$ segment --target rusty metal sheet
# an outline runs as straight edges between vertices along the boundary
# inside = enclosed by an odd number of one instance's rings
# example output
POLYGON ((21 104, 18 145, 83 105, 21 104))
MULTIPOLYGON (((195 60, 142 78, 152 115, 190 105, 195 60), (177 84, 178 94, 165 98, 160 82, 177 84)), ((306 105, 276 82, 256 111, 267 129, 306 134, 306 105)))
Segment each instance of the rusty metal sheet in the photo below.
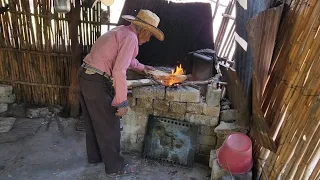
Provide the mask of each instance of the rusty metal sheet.
POLYGON ((187 122, 178 121, 173 119, 150 115, 148 120, 147 133, 144 140, 143 157, 146 158, 161 161, 167 162, 173 164, 189 167, 191 167, 194 161, 195 154, 196 148, 196 143, 198 128, 196 125, 192 125, 187 122))

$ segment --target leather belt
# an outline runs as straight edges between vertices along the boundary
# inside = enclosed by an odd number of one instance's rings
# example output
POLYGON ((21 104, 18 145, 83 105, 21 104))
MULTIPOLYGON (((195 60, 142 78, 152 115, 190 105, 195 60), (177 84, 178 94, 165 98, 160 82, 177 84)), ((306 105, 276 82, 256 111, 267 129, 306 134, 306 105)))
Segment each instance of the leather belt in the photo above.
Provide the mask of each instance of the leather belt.
POLYGON ((82 67, 88 70, 103 76, 107 78, 109 81, 113 82, 111 77, 106 73, 88 64, 84 62, 81 66, 82 67))

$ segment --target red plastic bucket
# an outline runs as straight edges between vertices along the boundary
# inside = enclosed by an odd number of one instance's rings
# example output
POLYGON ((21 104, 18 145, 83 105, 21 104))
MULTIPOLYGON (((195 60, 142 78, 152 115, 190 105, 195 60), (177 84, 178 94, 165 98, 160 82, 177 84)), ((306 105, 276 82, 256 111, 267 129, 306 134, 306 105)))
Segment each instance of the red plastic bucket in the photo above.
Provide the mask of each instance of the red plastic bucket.
POLYGON ((252 144, 251 140, 246 134, 240 133, 231 133, 226 139, 222 145, 217 151, 217 157, 219 165, 226 171, 230 171, 233 174, 244 174, 251 170, 252 166, 253 166, 252 153, 252 144))

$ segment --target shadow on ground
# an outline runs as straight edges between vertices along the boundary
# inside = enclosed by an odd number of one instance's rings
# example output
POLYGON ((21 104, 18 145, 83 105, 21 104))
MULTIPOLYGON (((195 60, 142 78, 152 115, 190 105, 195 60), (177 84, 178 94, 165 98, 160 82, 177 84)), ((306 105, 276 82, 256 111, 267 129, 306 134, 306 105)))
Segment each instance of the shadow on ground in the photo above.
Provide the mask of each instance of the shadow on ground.
MULTIPOLYGON (((7 133, 0 134, 0 179, 3 180, 90 180, 104 180, 113 179, 106 177, 103 164, 93 165, 89 165, 86 160, 85 143, 85 134, 82 132, 75 131, 76 120, 71 118, 67 119, 63 119, 59 122, 41 118, 35 119, 18 118, 12 130, 7 133)), ((203 167, 197 164, 191 169, 176 167, 169 164, 162 164, 157 162, 145 160, 136 155, 125 155, 126 158, 136 162, 140 170, 139 174, 120 178, 117 179, 126 180, 138 179, 145 180, 208 180, 210 171, 208 167, 203 167)))

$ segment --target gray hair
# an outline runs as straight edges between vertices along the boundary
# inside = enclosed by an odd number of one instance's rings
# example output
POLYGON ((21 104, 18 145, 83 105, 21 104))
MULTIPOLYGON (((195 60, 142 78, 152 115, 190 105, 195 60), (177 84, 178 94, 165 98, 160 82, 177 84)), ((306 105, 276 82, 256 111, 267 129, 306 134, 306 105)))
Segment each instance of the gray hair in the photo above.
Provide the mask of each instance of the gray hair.
POLYGON ((139 33, 142 29, 141 27, 135 24, 133 24, 137 32, 139 33))

